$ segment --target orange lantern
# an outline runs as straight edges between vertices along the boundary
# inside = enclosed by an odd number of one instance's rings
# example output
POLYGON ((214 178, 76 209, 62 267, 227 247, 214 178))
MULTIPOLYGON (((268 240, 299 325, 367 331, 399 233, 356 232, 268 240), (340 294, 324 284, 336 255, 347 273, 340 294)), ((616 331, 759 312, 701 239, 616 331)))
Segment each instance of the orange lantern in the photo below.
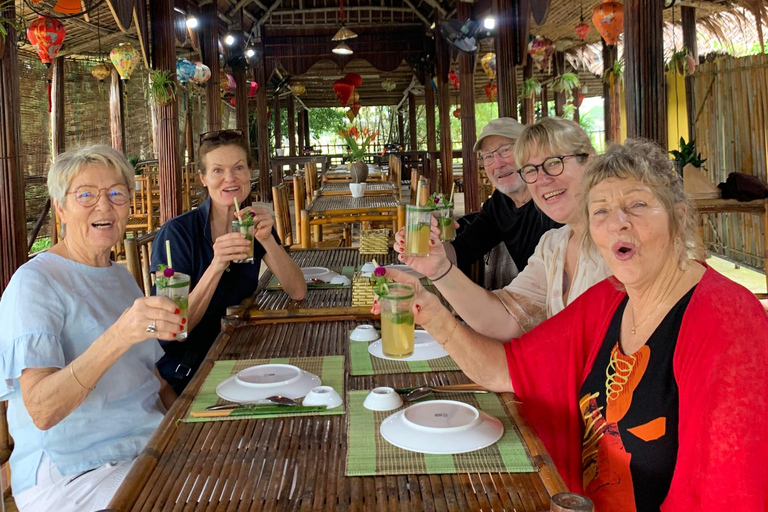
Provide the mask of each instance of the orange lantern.
POLYGON ((91 73, 93 77, 102 82, 110 76, 111 72, 107 65, 103 63, 97 63, 92 69, 91 73))
POLYGON ((460 119, 461 117, 461 108, 457 108, 452 113, 455 118, 460 119))
POLYGON ((49 19, 41 15, 31 23, 27 31, 27 36, 30 42, 33 46, 44 64, 49 67, 58 53, 64 40, 66 33, 64 26, 58 19, 49 19))
POLYGON ((595 27, 609 46, 615 45, 619 37, 623 30, 623 4, 612 0, 605 0, 603 3, 596 6, 593 11, 592 20, 595 27))
POLYGON ((574 30, 576 34, 582 41, 586 39, 591 29, 591 27, 582 20, 582 21, 575 26, 574 30))
POLYGON ((488 83, 484 88, 485 93, 491 102, 495 102, 498 92, 498 88, 495 84, 491 83, 488 83))

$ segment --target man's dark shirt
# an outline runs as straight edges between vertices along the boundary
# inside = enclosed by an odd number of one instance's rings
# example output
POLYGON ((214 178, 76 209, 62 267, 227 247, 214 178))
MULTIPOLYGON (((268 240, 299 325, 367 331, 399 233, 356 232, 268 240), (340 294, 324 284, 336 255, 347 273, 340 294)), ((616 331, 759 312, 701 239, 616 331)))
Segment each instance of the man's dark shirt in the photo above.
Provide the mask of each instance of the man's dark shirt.
POLYGON ((457 266, 466 273, 471 265, 489 252, 500 243, 504 242, 519 272, 525 267, 529 258, 533 253, 542 235, 548 230, 562 226, 542 213, 531 200, 518 209, 511 198, 496 189, 469 224, 459 231, 456 240, 452 243, 457 255, 457 266))

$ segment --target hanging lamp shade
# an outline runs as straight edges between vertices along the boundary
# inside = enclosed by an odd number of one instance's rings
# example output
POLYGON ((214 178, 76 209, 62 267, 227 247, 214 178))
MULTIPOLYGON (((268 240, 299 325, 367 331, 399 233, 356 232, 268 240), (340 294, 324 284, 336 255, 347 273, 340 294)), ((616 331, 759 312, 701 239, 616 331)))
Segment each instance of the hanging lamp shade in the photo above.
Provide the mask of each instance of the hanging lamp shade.
POLYGON ((117 47, 112 49, 110 53, 110 59, 120 75, 121 79, 125 81, 129 80, 138 63, 139 59, 138 52, 128 43, 122 43, 117 47))
POLYGON ((591 29, 591 27, 583 21, 579 22, 574 28, 574 30, 578 38, 582 40, 582 41, 586 39, 591 29))
POLYGON ((549 64, 550 59, 555 49, 554 43, 548 38, 541 36, 537 36, 529 42, 529 47, 528 52, 532 59, 537 70, 540 71, 547 67, 549 64))
POLYGON ((389 80, 384 80, 381 84, 382 87, 385 91, 390 92, 396 88, 396 84, 394 81, 387 79, 389 80))
POLYGON ((338 55, 349 55, 353 54, 353 50, 347 45, 343 42, 333 48, 332 52, 338 55))
POLYGON ((41 15, 31 23, 27 31, 27 37, 35 49, 43 63, 48 67, 52 63, 59 51, 64 40, 66 33, 64 26, 58 19, 47 18, 41 15))
POLYGON ((209 67, 201 62, 194 62, 195 68, 195 74, 191 80, 197 84, 202 84, 208 81, 211 76, 211 72, 209 67))
POLYGON ((332 38, 332 41, 342 41, 358 37, 358 35, 350 29, 349 30, 343 23, 341 27, 337 32, 332 38))
POLYGON ((176 72, 179 82, 185 83, 193 79, 195 75, 196 71, 196 66, 190 61, 186 59, 182 58, 177 58, 176 72))
POLYGON ((94 78, 101 82, 110 76, 111 72, 107 65, 103 63, 98 63, 92 68, 91 73, 94 78))
POLYGON ((609 46, 615 45, 619 37, 623 30, 623 4, 611 0, 607 0, 596 6, 593 10, 592 20, 595 27, 609 46))

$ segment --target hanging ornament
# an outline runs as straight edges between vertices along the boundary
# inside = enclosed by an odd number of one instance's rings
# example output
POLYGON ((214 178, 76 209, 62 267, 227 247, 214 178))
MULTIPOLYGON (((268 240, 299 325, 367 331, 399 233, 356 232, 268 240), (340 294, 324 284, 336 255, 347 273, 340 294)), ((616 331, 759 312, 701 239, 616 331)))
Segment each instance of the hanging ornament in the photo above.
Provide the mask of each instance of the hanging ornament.
POLYGON ((343 79, 340 79, 334 82, 333 89, 342 106, 346 106, 349 101, 351 97, 355 87, 351 83, 347 82, 343 79))
POLYGON ((107 65, 103 63, 98 63, 92 68, 91 72, 92 76, 100 82, 104 82, 103 81, 110 76, 111 72, 107 65))
POLYGON ((234 92, 236 88, 236 84, 234 78, 229 74, 221 70, 220 75, 220 87, 222 94, 234 92))
POLYGON ((572 102, 575 107, 578 108, 580 107, 582 103, 585 98, 585 94, 581 93, 579 93, 573 98, 572 102))
POLYGON ((355 117, 358 115, 361 108, 362 107, 360 103, 354 102, 352 105, 351 109, 355 116, 355 117))
POLYGON ((396 88, 396 84, 394 81, 390 80, 386 80, 382 81, 381 86, 385 91, 390 92, 396 88))
POLYGON ((536 36, 529 42, 528 51, 529 54, 533 60, 536 69, 540 71, 546 68, 549 64, 550 59, 555 49, 554 43, 548 38, 541 36, 536 36))
POLYGON ((257 93, 258 89, 258 83, 254 81, 250 82, 250 87, 248 93, 248 97, 251 98, 257 93))
POLYGON ((490 102, 495 102, 497 97, 498 91, 498 86, 492 83, 488 83, 484 88, 485 93, 488 98, 490 102))
POLYGON ((185 83, 193 79, 195 75, 196 70, 196 66, 190 61, 186 59, 182 58, 177 58, 176 73, 178 79, 180 83, 185 83))
POLYGON ((351 108, 345 112, 345 116, 347 117, 350 122, 353 122, 356 116, 355 115, 351 108))
POLYGON ((460 119, 461 117, 461 108, 456 108, 452 113, 455 118, 460 119))
POLYGON ((64 40, 66 33, 64 26, 58 19, 50 19, 41 15, 30 24, 27 33, 27 37, 37 52, 43 64, 49 67, 58 53, 64 40))
POLYGON ((583 85, 582 85, 580 89, 583 94, 588 94, 589 89, 587 85, 585 84, 583 85))
POLYGON ((126 81, 130 79, 130 77, 138 63, 138 52, 128 43, 120 43, 119 46, 111 50, 110 55, 110 59, 118 72, 122 80, 126 81))
POLYGON ((359 74, 353 73, 348 73, 342 80, 352 84, 355 87, 359 87, 361 86, 363 82, 362 78, 359 74))
POLYGON ((455 89, 458 89, 460 84, 459 81, 459 76, 457 71, 455 70, 450 70, 448 74, 448 80, 455 89))
POLYGON ((199 85, 204 83, 208 81, 211 76, 211 72, 208 66, 199 61, 194 63, 195 67, 195 73, 192 79, 192 81, 199 85))
POLYGON ((236 107, 236 98, 234 97, 233 96, 230 100, 230 104, 232 107, 236 107))
POLYGON ((496 53, 486 53, 481 60, 481 64, 484 71, 490 80, 493 80, 496 76, 496 53))
POLYGON ((438 89, 437 81, 435 76, 431 76, 429 80, 429 82, 435 91, 439 90, 438 89))
POLYGON ((605 41, 607 45, 614 46, 623 30, 623 4, 610 0, 606 0, 601 4, 597 5, 593 10, 592 20, 595 27, 605 41))
POLYGON ((695 71, 697 66, 696 62, 694 58, 691 54, 686 54, 685 58, 686 64, 686 69, 687 75, 692 75, 695 71))
POLYGON ((586 39, 591 29, 591 27, 583 21, 582 21, 575 26, 574 30, 578 38, 582 40, 582 41, 586 39))
POLYGON ((291 85, 291 92, 297 96, 301 96, 306 93, 306 88, 302 83, 298 82, 295 83, 291 85))
POLYGON ((360 97, 359 93, 355 90, 352 95, 352 100, 354 105, 355 104, 359 101, 360 97))

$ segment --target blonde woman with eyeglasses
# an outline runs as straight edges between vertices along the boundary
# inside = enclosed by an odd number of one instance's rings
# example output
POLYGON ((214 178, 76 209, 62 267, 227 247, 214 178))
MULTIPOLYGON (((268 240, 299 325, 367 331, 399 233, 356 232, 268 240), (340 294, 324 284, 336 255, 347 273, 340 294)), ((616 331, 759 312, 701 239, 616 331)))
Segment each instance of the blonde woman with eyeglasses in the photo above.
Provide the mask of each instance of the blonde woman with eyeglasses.
MULTIPOLYGON (((544 233, 524 270, 507 286, 501 290, 489 291, 476 285, 447 259, 442 244, 437 241, 439 232, 434 221, 429 257, 405 257, 402 232, 396 236, 395 250, 400 253, 399 259, 415 270, 430 278, 437 288, 469 326, 483 335, 503 341, 519 336, 560 311, 590 287, 611 274, 597 251, 585 252, 580 250, 579 243, 584 229, 579 223, 578 195, 587 162, 595 153, 588 136, 578 124, 561 118, 544 118, 523 130, 514 147, 514 159, 520 166, 518 174, 525 183, 536 206, 552 220, 566 225, 544 233)), ((398 279, 398 272, 394 269, 388 276, 398 279)))
POLYGON ((191 379, 220 330, 220 321, 228 306, 237 305, 253 293, 257 287, 262 260, 280 282, 282 287, 293 299, 301 300, 306 292, 306 284, 302 272, 282 247, 276 233, 271 212, 263 206, 250 206, 251 156, 243 131, 237 130, 224 130, 201 134, 198 153, 199 163, 198 175, 209 196, 198 208, 166 222, 160 229, 154 242, 151 258, 151 271, 156 272, 160 264, 167 265, 165 246, 166 239, 171 242, 173 269, 191 276, 189 303, 188 339, 182 342, 170 340, 162 342, 166 355, 158 365, 161 374, 179 394, 191 379), (244 234, 231 232, 232 222, 241 217, 252 217, 254 225, 253 263, 234 263, 246 259, 252 243, 244 234), (235 199, 242 208, 235 211, 235 199))
POLYGON ((83 512, 104 508, 176 397, 154 368, 163 353, 156 338, 172 338, 183 322, 175 303, 163 297, 144 297, 128 270, 109 259, 112 247, 124 237, 134 179, 133 169, 122 154, 107 146, 97 145, 59 154, 48 175, 48 188, 53 205, 66 228, 66 236, 48 251, 39 254, 16 271, 0 301, 0 368, 4 385, 0 387, 0 399, 8 401, 8 425, 15 444, 10 460, 12 488, 19 511, 46 511, 83 512))

